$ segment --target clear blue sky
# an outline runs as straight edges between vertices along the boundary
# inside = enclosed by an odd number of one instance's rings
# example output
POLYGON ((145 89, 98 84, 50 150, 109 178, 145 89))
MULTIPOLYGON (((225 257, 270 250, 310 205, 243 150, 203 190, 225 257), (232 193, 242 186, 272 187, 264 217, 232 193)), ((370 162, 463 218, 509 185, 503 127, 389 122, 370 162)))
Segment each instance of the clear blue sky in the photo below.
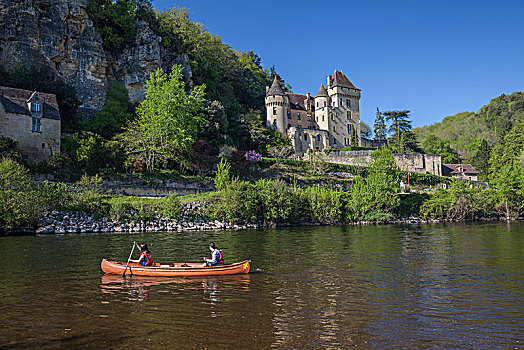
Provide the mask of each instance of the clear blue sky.
POLYGON ((276 66, 277 71, 292 87, 295 93, 316 93, 321 82, 325 84, 326 76, 336 70, 342 70, 355 85, 362 90, 360 109, 362 120, 372 126, 376 110, 410 109, 414 127, 440 122, 444 117, 465 111, 476 111, 496 96, 524 90, 524 0, 441 0, 381 1, 365 0, 343 1, 226 1, 207 0, 189 1, 155 0, 152 4, 161 11, 176 6, 189 8, 192 20, 204 24, 211 33, 221 36, 223 42, 240 51, 252 50, 261 56, 264 67, 276 66))

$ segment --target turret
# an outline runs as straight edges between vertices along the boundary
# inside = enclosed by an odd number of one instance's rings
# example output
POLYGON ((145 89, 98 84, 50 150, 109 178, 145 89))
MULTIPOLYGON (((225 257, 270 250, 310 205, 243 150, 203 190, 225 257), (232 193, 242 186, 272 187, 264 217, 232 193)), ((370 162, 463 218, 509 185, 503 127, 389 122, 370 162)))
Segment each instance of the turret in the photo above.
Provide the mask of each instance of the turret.
POLYGON ((322 129, 328 130, 329 124, 329 120, 330 100, 327 92, 322 83, 319 89, 315 98, 315 114, 316 122, 319 128, 322 129))
POLYGON ((266 113, 266 121, 268 126, 273 128, 280 132, 284 136, 286 133, 287 125, 285 124, 286 120, 287 111, 289 107, 289 99, 281 88, 277 78, 276 75, 272 84, 268 89, 266 86, 266 95, 265 99, 266 113))

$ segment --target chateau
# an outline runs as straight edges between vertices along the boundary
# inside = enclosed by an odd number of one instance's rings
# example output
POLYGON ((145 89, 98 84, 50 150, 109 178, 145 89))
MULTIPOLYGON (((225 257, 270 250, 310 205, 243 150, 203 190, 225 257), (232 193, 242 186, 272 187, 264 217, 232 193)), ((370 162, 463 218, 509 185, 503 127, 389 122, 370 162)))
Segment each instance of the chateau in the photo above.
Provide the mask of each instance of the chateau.
POLYGON ((276 76, 271 86, 266 88, 265 104, 267 125, 271 126, 283 135, 289 136, 296 154, 305 153, 308 149, 319 150, 330 147, 339 149, 349 146, 361 146, 359 104, 360 92, 341 71, 335 71, 332 75, 328 75, 326 85, 321 84, 316 96, 312 97, 309 92, 305 95, 284 92, 281 87, 276 76))

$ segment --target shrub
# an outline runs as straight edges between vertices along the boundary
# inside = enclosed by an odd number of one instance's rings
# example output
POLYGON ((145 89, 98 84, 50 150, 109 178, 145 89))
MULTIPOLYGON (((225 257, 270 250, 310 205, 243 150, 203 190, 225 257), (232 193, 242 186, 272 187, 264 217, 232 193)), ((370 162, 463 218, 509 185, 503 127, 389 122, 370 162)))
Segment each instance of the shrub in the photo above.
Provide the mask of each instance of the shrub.
POLYGON ((223 190, 228 184, 230 180, 230 172, 231 166, 228 161, 224 158, 222 158, 218 164, 217 166, 217 170, 216 175, 214 180, 215 186, 218 191, 223 190))
POLYGON ((175 193, 174 195, 170 195, 164 198, 160 204, 159 213, 162 218, 179 219, 183 211, 183 207, 178 196, 175 193))

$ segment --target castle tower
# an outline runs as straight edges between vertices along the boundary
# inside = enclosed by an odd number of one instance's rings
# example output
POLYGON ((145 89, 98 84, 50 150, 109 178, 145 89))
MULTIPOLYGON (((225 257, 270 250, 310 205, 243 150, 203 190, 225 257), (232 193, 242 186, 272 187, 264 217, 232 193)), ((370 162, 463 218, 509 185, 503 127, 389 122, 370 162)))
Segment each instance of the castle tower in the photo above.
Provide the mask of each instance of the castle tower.
POLYGON ((328 130, 329 124, 329 120, 330 100, 327 92, 322 83, 314 100, 315 106, 315 118, 319 129, 328 130))
POLYGON ((286 135, 287 126, 286 124, 286 117, 289 107, 289 98, 284 92, 280 86, 276 74, 271 87, 266 87, 265 105, 266 107, 266 121, 268 126, 272 127, 283 135, 286 135))
POLYGON ((356 88, 341 71, 335 71, 332 75, 327 77, 327 92, 330 98, 332 111, 330 118, 328 129, 330 134, 330 143, 332 147, 341 148, 347 146, 360 146, 360 118, 359 109, 360 89, 356 88), (357 145, 353 145, 351 141, 352 128, 356 128, 358 141, 357 145))

